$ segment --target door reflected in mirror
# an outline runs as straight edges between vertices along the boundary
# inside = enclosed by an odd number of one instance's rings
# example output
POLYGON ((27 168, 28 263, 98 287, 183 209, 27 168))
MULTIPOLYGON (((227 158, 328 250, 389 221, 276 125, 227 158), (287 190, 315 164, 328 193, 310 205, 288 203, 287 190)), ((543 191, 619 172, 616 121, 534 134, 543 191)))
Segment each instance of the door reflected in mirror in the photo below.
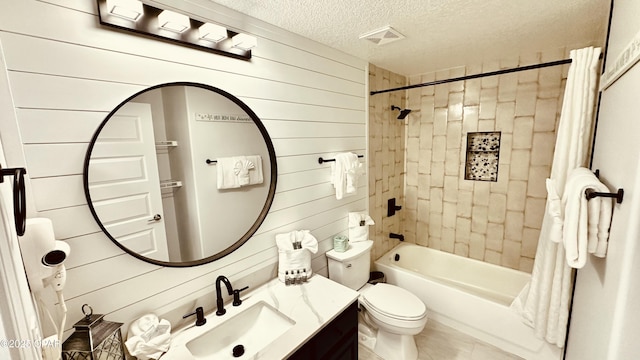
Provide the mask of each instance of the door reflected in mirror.
POLYGON ((85 161, 84 176, 85 193, 91 211, 104 233, 121 248, 136 257, 152 263, 168 266, 191 266, 213 261, 234 251, 252 236, 265 218, 274 197, 277 171, 273 145, 263 124, 251 109, 234 96, 214 87, 193 83, 171 83, 152 87, 131 96, 110 113, 98 128, 90 144, 85 161))

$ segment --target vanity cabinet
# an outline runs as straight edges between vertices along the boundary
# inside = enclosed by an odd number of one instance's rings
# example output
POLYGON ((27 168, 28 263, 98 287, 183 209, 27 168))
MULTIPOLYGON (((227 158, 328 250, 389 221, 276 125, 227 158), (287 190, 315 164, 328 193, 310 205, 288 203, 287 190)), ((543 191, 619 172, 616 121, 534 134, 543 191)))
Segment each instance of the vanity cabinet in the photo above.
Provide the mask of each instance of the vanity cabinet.
POLYGON ((287 359, 296 360, 355 360, 358 358, 358 330, 357 317, 358 307, 355 301, 335 319, 328 324, 291 356, 287 359))

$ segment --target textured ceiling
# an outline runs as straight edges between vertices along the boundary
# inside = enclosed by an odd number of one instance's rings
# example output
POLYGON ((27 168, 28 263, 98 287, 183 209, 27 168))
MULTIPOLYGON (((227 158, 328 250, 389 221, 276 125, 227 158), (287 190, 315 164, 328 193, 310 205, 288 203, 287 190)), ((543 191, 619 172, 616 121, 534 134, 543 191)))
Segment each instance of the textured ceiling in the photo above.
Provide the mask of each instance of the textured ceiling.
POLYGON ((375 0, 210 0, 222 5, 366 60, 376 65, 403 75, 415 75, 468 64, 476 64, 484 60, 495 60, 515 57, 519 55, 560 48, 572 48, 603 44, 611 0, 375 0), (407 38, 378 46, 369 41, 359 39, 359 35, 387 26, 391 26, 407 38))

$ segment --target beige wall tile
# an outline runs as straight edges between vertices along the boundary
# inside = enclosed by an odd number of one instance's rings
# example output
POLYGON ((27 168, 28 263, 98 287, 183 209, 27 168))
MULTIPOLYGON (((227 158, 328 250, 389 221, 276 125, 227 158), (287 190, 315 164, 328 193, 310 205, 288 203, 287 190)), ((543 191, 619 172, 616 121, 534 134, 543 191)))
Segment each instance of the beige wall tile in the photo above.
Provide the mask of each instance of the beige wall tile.
MULTIPOLYGON (((455 229, 457 221, 457 215, 456 217, 457 207, 456 203, 448 202, 445 201, 443 204, 443 215, 442 222, 443 228, 455 229)), ((444 240, 444 234, 443 237, 444 240)))
POLYGON ((444 162, 437 162, 433 161, 431 165, 431 186, 434 187, 440 187, 440 188, 444 186, 444 162))
POLYGON ((506 205, 507 210, 518 211, 524 211, 525 207, 527 187, 527 183, 524 181, 514 181, 509 182, 507 194, 507 207, 506 205))
POLYGON ((458 203, 457 212, 457 216, 462 217, 469 218, 471 217, 472 203, 473 192, 466 190, 459 190, 458 192, 457 205, 458 203))
POLYGON ((512 133, 513 131, 515 115, 515 102, 502 102, 498 103, 496 113, 496 130, 501 131, 507 133, 512 133))
POLYGON ((495 193, 491 193, 490 198, 488 212, 488 221, 494 223, 503 224, 505 220, 506 212, 507 197, 505 194, 495 193))
POLYGON ((474 205, 472 209, 472 218, 471 216, 472 224, 472 232, 475 233, 486 234, 488 223, 488 207, 486 206, 474 205))
POLYGON ((468 244, 470 239, 471 233, 471 219, 462 217, 456 217, 456 231, 457 241, 468 244))
POLYGON ((537 96, 537 91, 538 83, 524 83, 518 85, 517 90, 515 116, 531 116, 535 115, 536 104, 537 96))
POLYGON ((530 150, 513 150, 511 154, 510 179, 515 180, 528 180, 528 175, 530 163, 530 150))
POLYGON ((505 240, 503 243, 503 250, 501 260, 501 265, 512 268, 518 268, 520 264, 520 243, 513 241, 505 240))
MULTIPOLYGON (((462 120, 463 114, 463 102, 464 92, 453 92, 449 94, 448 111, 448 121, 458 121, 462 120)), ((464 84, 464 82, 457 82, 461 84, 464 84)))
POLYGON ((448 108, 436 108, 434 114, 434 122, 433 135, 447 135, 447 126, 448 108))
POLYGON ((479 260, 483 260, 485 253, 485 247, 486 249, 485 243, 486 235, 472 232, 469 243, 469 257, 479 260))
POLYGON ((499 76, 498 95, 498 101, 503 102, 512 101, 516 101, 516 92, 518 85, 518 73, 511 73, 499 76))
POLYGON ((534 127, 534 131, 539 132, 551 132, 555 131, 556 117, 559 112, 558 105, 558 98, 549 98, 547 99, 539 99, 536 104, 534 127))
POLYGON ((555 145, 555 139, 556 137, 555 133, 547 132, 536 132, 533 136, 533 146, 531 152, 531 165, 537 166, 542 165, 550 166, 553 160, 553 156, 555 145))
POLYGON ((455 252, 454 251, 455 241, 455 233, 456 235, 455 229, 451 228, 443 228, 442 232, 441 245, 441 250, 451 253, 455 252))
POLYGON ((504 238, 504 225, 495 223, 489 223, 487 229, 486 244, 486 248, 494 251, 501 252, 502 250, 502 245, 504 238))
POLYGON ((432 160, 435 162, 440 162, 438 161, 444 162, 445 160, 446 146, 446 136, 434 136, 433 139, 433 145, 432 160))
POLYGON ((541 228, 542 220, 544 215, 546 203, 546 199, 535 198, 529 197, 526 201, 524 222, 524 226, 532 228, 541 228))
POLYGON ((522 212, 511 211, 507 211, 505 222, 505 240, 516 241, 521 241, 523 233, 524 213, 522 212))
POLYGON ((457 202, 459 197, 458 194, 458 176, 445 176, 444 181, 444 201, 453 202, 457 202))
POLYGON ((479 106, 465 106, 463 110, 463 128, 462 130, 464 134, 470 132, 474 132, 478 131, 479 110, 479 106))
POLYGON ((531 149, 532 144, 534 121, 534 117, 517 117, 514 125, 513 136, 513 141, 512 145, 513 149, 531 149))
POLYGON ((529 176, 527 191, 527 196, 544 199, 547 195, 546 188, 546 180, 550 175, 550 166, 531 166, 529 176))
POLYGON ((479 114, 479 119, 495 119, 496 114, 497 102, 497 88, 490 88, 486 89, 484 87, 481 91, 480 99, 479 114))
POLYGON ((530 258, 534 258, 536 253, 538 241, 539 241, 540 230, 536 229, 528 228, 525 227, 523 231, 522 245, 521 250, 521 256, 530 258))

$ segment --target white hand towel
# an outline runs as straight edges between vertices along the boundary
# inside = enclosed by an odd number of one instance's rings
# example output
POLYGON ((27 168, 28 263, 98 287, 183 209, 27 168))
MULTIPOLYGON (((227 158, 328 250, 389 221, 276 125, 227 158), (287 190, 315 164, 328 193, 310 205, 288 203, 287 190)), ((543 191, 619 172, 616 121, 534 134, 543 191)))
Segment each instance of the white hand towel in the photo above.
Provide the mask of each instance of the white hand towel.
POLYGON ((217 159, 216 167, 217 173, 217 189, 224 189, 239 188, 240 186, 239 182, 234 170, 237 162, 243 159, 239 157, 222 157, 217 159))
POLYGON ((592 189, 598 192, 609 192, 608 188, 598 180, 589 169, 580 167, 575 169, 569 174, 563 195, 564 213, 563 239, 568 265, 574 268, 582 268, 586 262, 586 254, 590 253, 602 257, 606 254, 606 244, 608 240, 608 230, 610 226, 612 207, 612 199, 597 197, 587 201, 585 194, 586 189, 592 189), (594 201, 599 204, 589 204, 594 201))
POLYGON ((363 166, 359 161, 357 155, 353 153, 340 153, 335 156, 335 162, 332 163, 332 175, 331 180, 336 192, 336 197, 338 200, 346 196, 352 195, 356 193, 358 184, 359 176, 364 173, 363 166))
POLYGON ((234 165, 234 173, 237 177, 238 183, 241 186, 245 186, 250 184, 250 176, 249 171, 255 169, 254 163, 244 158, 236 161, 234 165))
POLYGON ((125 344, 130 354, 141 360, 152 359, 158 359, 162 354, 168 350, 171 340, 171 324, 165 319, 160 320, 155 314, 148 314, 131 323, 125 344))
POLYGON ((250 162, 253 166, 249 172, 249 183, 246 185, 253 185, 260 184, 264 182, 262 159, 260 155, 249 155, 245 157, 246 161, 250 162))
POLYGON ((276 242, 277 247, 281 250, 293 250, 293 244, 291 236, 292 238, 292 233, 285 233, 283 234, 278 234, 275 236, 276 242))
POLYGON ((349 236, 349 241, 353 243, 355 242, 366 241, 370 238, 368 236, 369 230, 369 226, 375 224, 372 218, 368 215, 364 213, 355 212, 351 212, 348 214, 349 236))
POLYGON ((296 240, 301 243, 301 248, 309 251, 315 254, 318 250, 318 242, 316 238, 312 235, 309 230, 302 230, 297 232, 296 236, 296 240))
POLYGON ((260 155, 243 156, 223 157, 217 159, 217 189, 230 189, 237 188, 244 186, 259 184, 263 183, 264 179, 262 168, 262 159, 260 155))

